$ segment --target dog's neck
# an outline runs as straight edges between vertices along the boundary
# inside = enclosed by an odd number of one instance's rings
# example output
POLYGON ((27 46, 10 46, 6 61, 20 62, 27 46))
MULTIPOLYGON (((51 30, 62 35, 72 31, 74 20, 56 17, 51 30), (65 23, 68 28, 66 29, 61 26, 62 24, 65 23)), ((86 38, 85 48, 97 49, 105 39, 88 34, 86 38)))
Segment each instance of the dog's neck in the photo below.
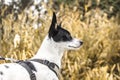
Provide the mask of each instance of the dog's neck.
POLYGON ((43 41, 40 48, 37 53, 33 58, 44 59, 49 61, 52 62, 56 63, 60 68, 61 66, 61 61, 63 54, 65 50, 60 48, 61 47, 56 46, 54 41, 51 40, 48 36, 48 34, 43 41))

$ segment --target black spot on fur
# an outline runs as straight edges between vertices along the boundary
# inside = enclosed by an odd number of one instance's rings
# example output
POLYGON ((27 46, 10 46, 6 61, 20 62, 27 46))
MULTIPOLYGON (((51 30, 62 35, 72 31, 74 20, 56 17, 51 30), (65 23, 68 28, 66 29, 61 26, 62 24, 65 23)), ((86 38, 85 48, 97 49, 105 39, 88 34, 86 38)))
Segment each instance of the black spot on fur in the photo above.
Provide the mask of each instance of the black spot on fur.
POLYGON ((4 72, 0 71, 0 75, 3 75, 3 73, 4 72))
POLYGON ((9 68, 9 66, 5 65, 4 64, 5 68, 9 68))

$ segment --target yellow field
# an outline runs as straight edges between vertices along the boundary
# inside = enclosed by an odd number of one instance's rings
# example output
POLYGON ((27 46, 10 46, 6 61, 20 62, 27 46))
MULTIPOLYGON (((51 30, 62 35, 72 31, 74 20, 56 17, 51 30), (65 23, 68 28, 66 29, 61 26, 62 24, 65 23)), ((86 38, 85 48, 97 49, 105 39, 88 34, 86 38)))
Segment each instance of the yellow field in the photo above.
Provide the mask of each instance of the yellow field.
MULTIPOLYGON (((72 10, 68 8, 64 8, 61 5, 61 9, 58 13, 58 22, 62 21, 62 26, 66 29, 70 31, 73 36, 82 40, 83 40, 84 44, 78 51, 71 51, 65 52, 65 54, 62 61, 62 68, 61 72, 62 74, 63 80, 120 80, 120 26, 117 21, 114 17, 108 20, 107 18, 107 14, 103 13, 101 10, 97 9, 92 10, 86 13, 85 16, 86 17, 84 21, 79 21, 82 16, 80 12, 80 11, 75 8, 72 10)), ((13 16, 12 14, 7 16, 0 25, 1 30, 3 28, 4 30, 4 34, 2 34, 2 30, 0 33, 0 55, 4 56, 5 57, 9 57, 21 60, 27 59, 33 56, 37 51, 40 46, 41 43, 48 31, 51 21, 50 19, 42 20, 40 21, 43 23, 42 26, 37 29, 35 29, 31 26, 36 22, 36 18, 34 17, 29 17, 30 23, 26 23, 25 21, 26 19, 26 15, 22 12, 19 16, 19 20, 15 21, 14 21, 12 17, 13 16), (15 38, 16 35, 20 36, 16 41, 15 38)), ((47 15, 48 17, 52 16, 52 11, 48 9, 48 13, 47 15)))

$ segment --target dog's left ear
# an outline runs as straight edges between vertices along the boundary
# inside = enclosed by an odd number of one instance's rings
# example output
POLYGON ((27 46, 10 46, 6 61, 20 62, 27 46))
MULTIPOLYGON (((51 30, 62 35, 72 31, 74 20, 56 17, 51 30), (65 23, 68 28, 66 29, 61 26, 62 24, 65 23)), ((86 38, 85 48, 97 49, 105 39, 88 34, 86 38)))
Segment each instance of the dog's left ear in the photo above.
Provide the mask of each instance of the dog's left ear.
POLYGON ((54 13, 53 11, 53 16, 51 25, 49 31, 49 38, 53 37, 56 33, 57 31, 55 28, 57 22, 56 17, 55 11, 54 13))

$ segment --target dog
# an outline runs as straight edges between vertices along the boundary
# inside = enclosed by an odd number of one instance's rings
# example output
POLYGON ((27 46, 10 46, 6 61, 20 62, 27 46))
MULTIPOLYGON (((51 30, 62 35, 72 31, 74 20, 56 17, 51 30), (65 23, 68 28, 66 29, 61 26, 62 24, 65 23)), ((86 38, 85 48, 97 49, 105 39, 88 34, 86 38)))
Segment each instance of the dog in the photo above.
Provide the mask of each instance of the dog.
MULTIPOLYGON (((64 53, 64 51, 69 50, 75 50, 80 48, 80 47, 83 43, 84 42, 80 40, 72 37, 69 31, 68 31, 61 27, 61 24, 57 24, 57 21, 55 12, 53 12, 53 16, 51 25, 47 35, 46 36, 41 45, 41 46, 35 56, 34 56, 28 60, 23 61, 19 61, 12 63, 8 63, 0 64, 0 80, 59 80, 58 74, 59 72, 59 68, 61 68, 61 60, 64 53)), ((5 58, 1 58, 4 59, 5 61, 5 58)))

